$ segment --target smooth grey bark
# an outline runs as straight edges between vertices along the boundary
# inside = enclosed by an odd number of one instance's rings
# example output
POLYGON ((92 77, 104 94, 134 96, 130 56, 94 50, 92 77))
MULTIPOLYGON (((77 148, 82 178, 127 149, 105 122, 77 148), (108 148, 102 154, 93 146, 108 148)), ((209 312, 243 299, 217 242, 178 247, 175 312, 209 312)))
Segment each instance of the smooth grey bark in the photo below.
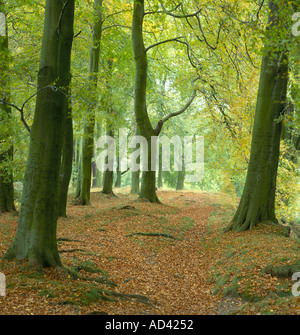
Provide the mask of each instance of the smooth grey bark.
POLYGON ((33 123, 31 128, 29 153, 26 166, 21 208, 16 233, 12 243, 4 257, 8 259, 27 259, 30 265, 41 267, 62 267, 57 246, 56 233, 58 213, 58 202, 59 178, 64 131, 67 115, 65 106, 67 98, 69 84, 71 79, 70 68, 71 51, 73 38, 74 6, 74 0, 64 2, 57 0, 46 0, 44 29, 38 76, 38 88, 45 88, 36 95, 36 105, 33 123))

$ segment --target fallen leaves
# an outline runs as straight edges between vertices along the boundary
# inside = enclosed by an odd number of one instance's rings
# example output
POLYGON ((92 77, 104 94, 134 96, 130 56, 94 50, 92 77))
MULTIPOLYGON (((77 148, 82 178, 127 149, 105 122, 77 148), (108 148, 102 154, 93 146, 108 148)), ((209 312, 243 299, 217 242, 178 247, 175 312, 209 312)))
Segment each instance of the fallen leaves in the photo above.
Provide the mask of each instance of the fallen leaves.
MULTIPOLYGON (((58 222, 58 246, 63 264, 72 271, 67 274, 54 269, 45 269, 40 273, 28 268, 25 262, 14 262, 0 261, 0 271, 5 273, 7 282, 6 297, 0 297, 0 314, 60 314, 58 315, 105 313, 115 315, 134 314, 196 315, 205 314, 227 314, 239 311, 246 314, 255 314, 282 313, 287 310, 291 314, 300 313, 296 298, 290 299, 283 297, 278 300, 277 293, 288 291, 290 282, 286 279, 274 277, 262 271, 271 260, 275 265, 291 263, 299 257, 299 249, 290 240, 272 232, 269 227, 250 232, 220 234, 221 229, 226 223, 232 206, 226 196, 199 192, 184 192, 160 191, 159 196, 164 204, 160 205, 137 201, 134 195, 121 193, 116 197, 107 198, 99 197, 98 193, 92 193, 92 206, 75 206, 70 203, 68 207, 68 218, 60 218, 58 222), (236 297, 223 299, 226 292, 236 293, 236 297), (259 298, 258 302, 251 301, 251 297, 259 298), (78 277, 72 275, 74 270, 78 277), (243 301, 240 296, 248 299, 243 301), (271 301, 269 306, 265 301, 271 301)), ((9 214, 2 214, 0 218, 0 255, 4 254, 11 242, 17 225, 17 218, 9 214)))

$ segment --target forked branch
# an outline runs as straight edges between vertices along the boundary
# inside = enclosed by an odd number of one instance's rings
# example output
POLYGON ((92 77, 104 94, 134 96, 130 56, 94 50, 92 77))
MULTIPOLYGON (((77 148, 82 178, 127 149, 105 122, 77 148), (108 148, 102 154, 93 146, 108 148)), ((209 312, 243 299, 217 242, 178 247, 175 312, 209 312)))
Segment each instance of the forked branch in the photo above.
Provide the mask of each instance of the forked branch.
POLYGON ((198 77, 192 81, 192 83, 194 87, 193 92, 190 98, 187 102, 181 109, 176 112, 168 114, 167 116, 160 120, 159 120, 155 129, 155 134, 157 137, 160 133, 164 123, 170 119, 171 118, 180 115, 186 111, 192 103, 195 98, 197 94, 197 90, 198 90, 194 85, 197 80, 201 78, 198 77))

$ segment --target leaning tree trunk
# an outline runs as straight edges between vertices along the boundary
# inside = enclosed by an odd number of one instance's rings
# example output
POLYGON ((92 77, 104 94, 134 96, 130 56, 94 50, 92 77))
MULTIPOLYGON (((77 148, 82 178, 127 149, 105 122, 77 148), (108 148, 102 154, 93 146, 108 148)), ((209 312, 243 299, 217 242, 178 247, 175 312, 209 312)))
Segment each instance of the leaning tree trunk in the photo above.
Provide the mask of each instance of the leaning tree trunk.
MULTIPOLYGON (((285 51, 274 51, 270 48, 271 40, 268 40, 266 47, 267 51, 262 60, 260 79, 253 130, 250 158, 244 190, 237 211, 234 216, 232 222, 226 230, 242 231, 250 229, 257 225, 260 222, 270 221, 276 223, 275 210, 275 197, 277 170, 278 166, 280 143, 282 124, 278 120, 284 110, 287 90, 288 68, 288 63, 285 51)), ((271 1, 269 4, 270 8, 269 29, 276 29, 278 22, 278 7, 271 1)))
POLYGON ((82 145, 82 162, 80 174, 80 193, 78 198, 79 204, 84 205, 90 204, 90 191, 92 179, 92 162, 94 146, 95 111, 95 107, 97 99, 96 97, 97 79, 99 68, 99 63, 100 47, 102 31, 102 0, 94 0, 94 21, 92 37, 92 45, 90 50, 89 73, 89 80, 93 96, 92 97, 91 109, 84 128, 84 133, 82 145))
POLYGON ((46 0, 44 31, 38 79, 38 86, 43 89, 37 95, 34 119, 30 134, 30 145, 25 174, 21 209, 16 232, 13 242, 5 255, 6 259, 27 259, 30 264, 40 267, 55 266, 62 266, 57 247, 56 233, 58 213, 58 191, 64 128, 67 116, 65 107, 70 79, 70 60, 73 35, 74 7, 74 0, 63 2, 59 0, 46 0))
MULTIPOLYGON (((140 192, 139 197, 154 203, 160 203, 160 202, 156 194, 156 182, 155 184, 156 171, 151 169, 151 160, 155 158, 151 149, 151 136, 155 136, 157 135, 152 127, 147 111, 146 102, 147 71, 147 57, 143 37, 144 0, 137 1, 134 1, 134 8, 132 24, 132 40, 135 62, 135 90, 134 109, 137 126, 140 136, 143 136, 147 140, 148 146, 148 166, 143 168, 140 192)), ((153 167, 157 165, 153 163, 153 167)))
MULTIPOLYGON (((11 165, 13 158, 13 146, 11 137, 12 133, 10 117, 11 115, 11 107, 4 103, 0 103, 0 141, 4 147, 4 151, 0 153, 0 212, 15 211, 14 199, 13 176, 11 165)), ((4 36, 0 36, 0 98, 6 101, 9 97, 9 56, 8 41, 6 21, 5 20, 4 31, 4 36)), ((5 17, 4 1, 0 1, 0 13, 5 17)))

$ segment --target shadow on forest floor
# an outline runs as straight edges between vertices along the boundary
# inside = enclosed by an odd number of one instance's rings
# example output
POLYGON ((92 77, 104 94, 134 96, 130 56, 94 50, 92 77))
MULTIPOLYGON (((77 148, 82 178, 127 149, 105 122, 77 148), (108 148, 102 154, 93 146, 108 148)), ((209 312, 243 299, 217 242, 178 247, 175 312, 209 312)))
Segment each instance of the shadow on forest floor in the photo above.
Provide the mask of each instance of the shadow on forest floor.
MULTIPOLYGON (((71 270, 71 275, 54 269, 46 269, 41 272, 32 271, 24 262, 8 262, 0 259, 0 271, 6 275, 6 295, 0 298, 0 314, 29 314, 58 315, 81 314, 137 315, 196 315, 219 314, 300 314, 300 298, 293 296, 291 291, 294 284, 291 271, 300 270, 300 246, 294 239, 283 236, 275 226, 261 225, 251 231, 240 233, 229 232, 224 234, 223 230, 231 219, 236 202, 225 194, 184 191, 158 191, 162 205, 139 201, 135 196, 119 190, 116 198, 93 192, 91 198, 92 206, 68 206, 67 217, 58 220, 58 246, 63 264, 71 270)), ((0 257, 4 254, 11 242, 17 225, 17 216, 3 213, 0 217, 0 257)))

